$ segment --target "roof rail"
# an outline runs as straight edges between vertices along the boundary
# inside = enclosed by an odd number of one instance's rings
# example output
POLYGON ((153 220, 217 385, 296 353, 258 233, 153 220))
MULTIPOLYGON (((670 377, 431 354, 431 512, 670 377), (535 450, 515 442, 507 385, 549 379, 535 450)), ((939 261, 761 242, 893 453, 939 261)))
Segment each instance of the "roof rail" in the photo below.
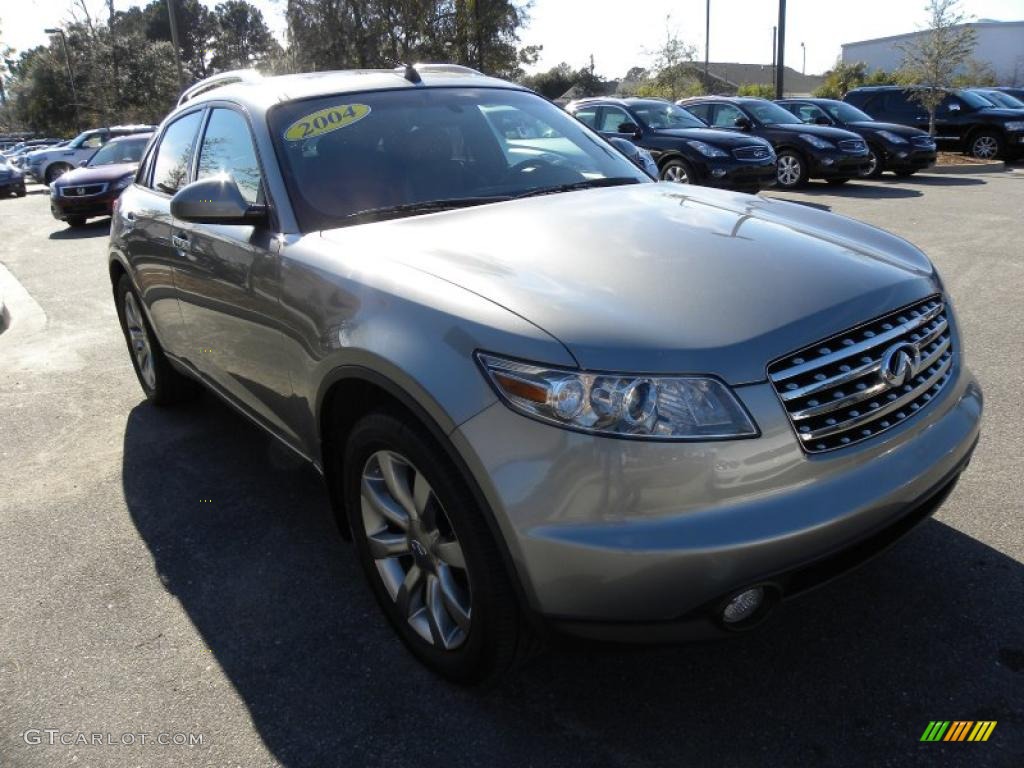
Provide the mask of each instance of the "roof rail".
POLYGON ((244 70, 236 70, 219 73, 202 80, 185 89, 179 98, 177 105, 180 106, 202 94, 220 87, 241 82, 254 82, 262 79, 262 75, 254 69, 246 69, 244 70))
POLYGON ((483 76, 483 74, 477 70, 466 66, 448 63, 440 63, 418 62, 412 66, 420 73, 442 73, 483 76))

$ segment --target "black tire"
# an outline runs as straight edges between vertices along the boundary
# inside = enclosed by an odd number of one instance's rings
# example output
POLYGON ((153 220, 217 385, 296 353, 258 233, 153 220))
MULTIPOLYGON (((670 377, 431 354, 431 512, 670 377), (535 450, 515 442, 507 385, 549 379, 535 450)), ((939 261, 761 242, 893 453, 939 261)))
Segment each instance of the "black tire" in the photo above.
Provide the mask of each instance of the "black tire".
POLYGON ((664 163, 659 172, 659 180, 685 184, 691 184, 695 183, 695 178, 693 169, 687 162, 679 158, 673 158, 664 163))
POLYGON ((45 182, 48 187, 56 178, 73 169, 71 166, 65 163, 54 163, 45 171, 45 182))
POLYGON ((918 171, 915 169, 902 169, 898 170, 895 170, 894 173, 897 177, 906 178, 914 175, 918 171))
POLYGON ((141 309, 142 304, 127 275, 122 275, 115 289, 115 298, 118 317, 126 342, 135 373, 148 401, 157 406, 165 406, 193 399, 199 393, 199 385, 193 380, 175 370, 168 361, 145 314, 141 309), (152 365, 153 381, 147 381, 140 366, 140 362, 133 348, 133 344, 126 315, 126 303, 130 294, 138 311, 138 319, 146 333, 152 365))
POLYGON ((69 227, 76 228, 84 226, 86 223, 86 217, 78 216, 68 216, 65 220, 69 227))
POLYGON ((873 166, 869 166, 870 170, 862 174, 862 178, 874 179, 880 177, 885 170, 884 154, 877 147, 868 144, 869 156, 869 161, 873 163, 873 166))
POLYGON ((464 685, 492 682, 529 657, 538 645, 520 610, 518 599, 496 544, 483 515, 460 473, 428 433, 405 417, 401 419, 386 411, 377 411, 360 418, 349 434, 341 467, 345 509, 364 574, 383 612, 409 650, 425 665, 444 678, 464 685), (464 556, 469 594, 471 624, 460 646, 447 650, 420 637, 392 597, 370 551, 364 519, 361 485, 364 470, 379 451, 390 451, 406 459, 429 484, 464 556))
POLYGON ((971 136, 968 147, 968 154, 977 159, 988 160, 994 160, 1003 156, 1005 148, 1004 142, 1001 135, 992 131, 979 131, 971 136))
POLYGON ((19 197, 25 197, 27 193, 25 188, 26 187, 22 186, 16 190, 16 195, 19 197))
POLYGON ((829 178, 825 180, 828 185, 837 186, 845 184, 850 181, 850 178, 829 178))
POLYGON ((807 182, 809 175, 806 159, 796 150, 784 149, 777 154, 777 185, 783 189, 794 189, 804 186, 807 182), (790 167, 796 169, 796 174, 790 173, 790 167), (793 166, 783 168, 793 162, 793 166))

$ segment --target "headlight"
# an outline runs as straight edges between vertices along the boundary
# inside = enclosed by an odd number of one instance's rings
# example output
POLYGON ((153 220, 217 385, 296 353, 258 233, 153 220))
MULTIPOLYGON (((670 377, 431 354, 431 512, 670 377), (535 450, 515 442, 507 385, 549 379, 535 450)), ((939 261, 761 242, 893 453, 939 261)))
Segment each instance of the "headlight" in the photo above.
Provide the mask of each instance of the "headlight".
POLYGON ((1012 121, 1005 123, 1005 127, 1007 131, 1024 131, 1024 121, 1012 121))
POLYGON ((896 144, 904 144, 908 143, 906 139, 892 132, 884 130, 878 131, 878 135, 890 142, 896 144))
POLYGON ((802 133, 798 135, 799 137, 813 146, 819 149, 835 149, 835 145, 833 143, 814 135, 802 133))
POLYGON ((135 174, 127 175, 118 180, 113 186, 113 190, 119 190, 124 189, 132 184, 135 174))
POLYGON ((49 187, 49 193, 52 198, 57 198, 59 195, 59 186, 55 183, 51 183, 49 187))
POLYGON ((716 379, 696 376, 653 376, 612 373, 593 373, 537 366, 478 353, 477 358, 502 400, 514 410, 548 423, 589 433, 659 440, 691 440, 750 437, 759 434, 754 423, 728 387, 716 379))
POLYGON ((690 140, 686 143, 706 157, 712 158, 715 157, 728 157, 728 153, 718 148, 701 141, 695 140, 690 140))

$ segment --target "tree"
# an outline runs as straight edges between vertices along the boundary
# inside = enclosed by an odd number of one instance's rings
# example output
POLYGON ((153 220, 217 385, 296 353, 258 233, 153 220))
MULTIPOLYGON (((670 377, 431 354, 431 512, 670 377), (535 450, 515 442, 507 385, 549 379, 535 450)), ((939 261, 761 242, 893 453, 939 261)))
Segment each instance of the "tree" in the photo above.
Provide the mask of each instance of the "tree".
POLYGON ((549 70, 520 78, 519 82, 529 88, 550 99, 556 99, 568 90, 575 84, 577 77, 577 72, 571 68, 568 63, 563 62, 549 70))
POLYGON ((216 6, 214 13, 218 31, 216 49, 210 61, 210 68, 216 71, 221 71, 254 67, 280 55, 281 49, 268 28, 260 11, 244 0, 229 0, 216 6))
POLYGON ((882 70, 876 70, 867 74, 867 65, 863 62, 858 62, 851 64, 846 64, 838 59, 833 68, 826 73, 824 83, 813 92, 814 96, 820 98, 842 99, 849 90, 864 85, 877 85, 900 84, 906 81, 905 76, 899 72, 893 73, 882 70))
POLYGON ((957 87, 974 87, 995 86, 999 84, 999 80, 993 68, 988 63, 972 58, 966 62, 962 71, 953 80, 953 85, 957 87))
POLYGON ((670 16, 666 16, 666 36, 661 48, 646 52, 653 57, 652 68, 655 76, 636 89, 639 96, 658 97, 674 100, 691 95, 698 95, 704 92, 704 86, 693 64, 697 51, 697 47, 681 39, 672 25, 670 16))
POLYGON ((976 45, 976 31, 971 27, 964 26, 968 18, 960 9, 958 0, 929 0, 926 9, 929 15, 928 28, 905 43, 899 45, 903 58, 902 68, 911 83, 917 86, 912 92, 912 97, 929 112, 929 133, 935 135, 935 111, 946 96, 945 89, 952 87, 957 72, 970 57, 976 45))
POLYGON ((773 99, 775 96, 775 89, 772 85, 766 84, 756 84, 746 83, 739 86, 737 92, 737 96, 757 97, 767 99, 773 99))

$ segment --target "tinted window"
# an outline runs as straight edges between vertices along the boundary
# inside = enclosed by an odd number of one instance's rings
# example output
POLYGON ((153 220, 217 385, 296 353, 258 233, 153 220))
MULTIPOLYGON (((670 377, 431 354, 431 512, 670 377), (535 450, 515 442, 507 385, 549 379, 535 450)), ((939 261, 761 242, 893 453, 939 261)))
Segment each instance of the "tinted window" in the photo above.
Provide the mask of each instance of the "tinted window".
POLYGON ((591 106, 590 106, 579 109, 573 113, 576 118, 592 129, 596 129, 597 111, 597 107, 591 106))
POLYGON ((704 104, 695 104, 683 107, 686 111, 692 114, 705 123, 710 124, 710 117, 711 109, 710 105, 704 104))
POLYGON ((905 93, 899 90, 886 92, 882 98, 883 109, 887 112, 906 113, 913 113, 917 111, 918 107, 910 101, 905 93))
POLYGON ((713 125, 717 127, 735 127, 735 120, 745 115, 736 107, 728 104, 720 104, 716 106, 713 125))
POLYGON ((224 174, 231 176, 248 202, 255 203, 259 197, 261 174, 247 121, 241 114, 233 110, 220 108, 213 110, 202 141, 198 162, 197 179, 224 174))
POLYGON ((144 137, 137 139, 128 139, 109 142, 92 157, 88 164, 92 167, 103 165, 126 163, 138 163, 150 137, 144 137))
POLYGON ((604 107, 599 128, 600 132, 608 132, 615 133, 619 132, 619 126, 624 123, 634 123, 634 120, 622 109, 615 107, 604 107))
POLYGON ((153 187, 171 195, 188 182, 189 165, 197 131, 201 120, 202 110, 189 114, 177 120, 168 127, 156 152, 153 175, 153 187))
POLYGON ((668 104, 657 102, 640 102, 633 105, 632 109, 645 124, 654 129, 697 128, 705 128, 705 124, 686 110, 674 104, 668 104))
POLYGON ((851 105, 844 102, 826 102, 825 107, 828 113, 837 120, 848 123, 866 121, 872 121, 871 116, 851 105))
POLYGON ((335 95, 282 104, 270 110, 268 124, 302 229, 309 231, 422 212, 405 208, 422 203, 459 201, 472 204, 585 182, 631 183, 651 181, 627 159, 561 109, 535 94, 510 89, 472 88, 423 88, 335 95), (504 127, 512 125, 528 125, 531 138, 510 137, 504 127))
POLYGON ((991 106, 991 102, 988 101, 983 97, 977 94, 967 91, 963 91, 958 94, 963 103, 964 104, 973 109, 982 109, 991 106))
POLYGON ((780 124, 791 124, 797 122, 794 118, 794 115, 773 102, 765 101, 753 101, 744 103, 745 108, 761 123, 765 125, 780 124))

